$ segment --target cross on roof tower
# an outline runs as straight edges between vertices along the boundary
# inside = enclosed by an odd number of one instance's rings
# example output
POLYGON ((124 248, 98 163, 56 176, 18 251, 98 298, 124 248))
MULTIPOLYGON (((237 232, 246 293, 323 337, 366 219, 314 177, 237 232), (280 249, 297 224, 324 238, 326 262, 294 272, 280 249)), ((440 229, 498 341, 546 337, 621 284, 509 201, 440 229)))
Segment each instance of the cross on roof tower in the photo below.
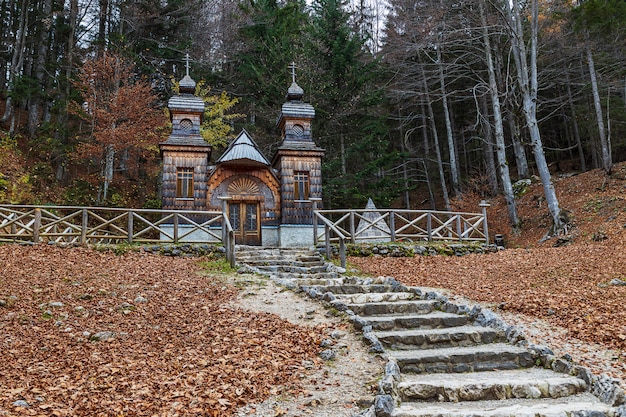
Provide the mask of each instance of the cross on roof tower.
POLYGON ((292 71, 292 83, 296 83, 296 70, 297 66, 296 66, 295 62, 291 62, 291 64, 287 67, 290 68, 292 71))

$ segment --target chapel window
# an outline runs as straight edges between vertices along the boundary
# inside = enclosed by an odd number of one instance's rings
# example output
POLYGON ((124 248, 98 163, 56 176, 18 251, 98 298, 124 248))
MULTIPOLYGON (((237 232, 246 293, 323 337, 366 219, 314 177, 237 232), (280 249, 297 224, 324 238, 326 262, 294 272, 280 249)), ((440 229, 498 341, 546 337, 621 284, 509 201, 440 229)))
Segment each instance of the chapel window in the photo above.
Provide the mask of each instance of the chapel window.
POLYGON ((310 194, 310 190, 309 173, 305 171, 295 171, 294 174, 294 200, 309 200, 310 194))
POLYGON ((177 168, 177 176, 176 197, 185 199, 186 198, 193 198, 193 168, 177 168))

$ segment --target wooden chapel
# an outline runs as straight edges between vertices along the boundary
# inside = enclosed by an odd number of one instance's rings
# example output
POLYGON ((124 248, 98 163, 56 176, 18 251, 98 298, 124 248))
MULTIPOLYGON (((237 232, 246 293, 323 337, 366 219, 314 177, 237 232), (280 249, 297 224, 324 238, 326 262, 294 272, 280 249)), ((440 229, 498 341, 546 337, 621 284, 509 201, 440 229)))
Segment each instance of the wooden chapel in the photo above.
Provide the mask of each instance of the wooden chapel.
POLYGON ((265 157, 249 133, 243 129, 211 167, 210 163, 212 147, 199 135, 204 111, 204 102, 194 94, 196 84, 187 73, 180 83, 180 94, 172 97, 168 103, 172 124, 172 132, 166 141, 160 144, 163 162, 162 193, 163 209, 205 210, 220 211, 224 208, 235 231, 235 241, 239 244, 271 246, 309 246, 313 244, 313 200, 321 207, 322 187, 321 162, 324 152, 313 140, 311 125, 315 112, 313 106, 303 101, 304 91, 295 81, 295 65, 291 64, 292 83, 287 92, 286 101, 282 106, 277 125, 280 132, 280 146, 271 160, 265 157))

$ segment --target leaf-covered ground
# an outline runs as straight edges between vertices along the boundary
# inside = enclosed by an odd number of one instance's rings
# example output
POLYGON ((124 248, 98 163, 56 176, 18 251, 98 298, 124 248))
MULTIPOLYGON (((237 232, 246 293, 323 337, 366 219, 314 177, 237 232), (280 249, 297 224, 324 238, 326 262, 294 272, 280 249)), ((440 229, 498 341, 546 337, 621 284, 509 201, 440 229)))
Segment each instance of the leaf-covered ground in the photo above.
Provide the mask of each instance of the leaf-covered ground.
POLYGON ((240 405, 253 401, 258 402, 277 392, 298 393, 298 375, 304 372, 302 360, 315 360, 324 329, 298 327, 271 314, 244 311, 229 304, 238 290, 219 279, 199 274, 198 260, 130 253, 121 256, 79 248, 64 249, 43 245, 32 247, 0 245, 0 300, 5 300, 0 310, 0 415, 142 416, 163 415, 229 416, 240 405), (111 332, 115 336, 107 340, 92 340, 98 332, 111 332), (29 408, 14 407, 14 402, 27 401, 29 408))

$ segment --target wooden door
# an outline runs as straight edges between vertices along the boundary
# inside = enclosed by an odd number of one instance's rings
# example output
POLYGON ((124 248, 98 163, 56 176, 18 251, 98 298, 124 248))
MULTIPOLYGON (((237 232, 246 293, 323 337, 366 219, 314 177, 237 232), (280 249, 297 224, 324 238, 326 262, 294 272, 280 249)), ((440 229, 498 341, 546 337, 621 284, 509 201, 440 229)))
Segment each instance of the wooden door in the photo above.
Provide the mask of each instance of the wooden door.
POLYGON ((261 232, 259 210, 259 204, 254 202, 233 202, 229 204, 229 219, 234 230, 235 236, 235 242, 239 244, 252 245, 261 245, 261 232))

